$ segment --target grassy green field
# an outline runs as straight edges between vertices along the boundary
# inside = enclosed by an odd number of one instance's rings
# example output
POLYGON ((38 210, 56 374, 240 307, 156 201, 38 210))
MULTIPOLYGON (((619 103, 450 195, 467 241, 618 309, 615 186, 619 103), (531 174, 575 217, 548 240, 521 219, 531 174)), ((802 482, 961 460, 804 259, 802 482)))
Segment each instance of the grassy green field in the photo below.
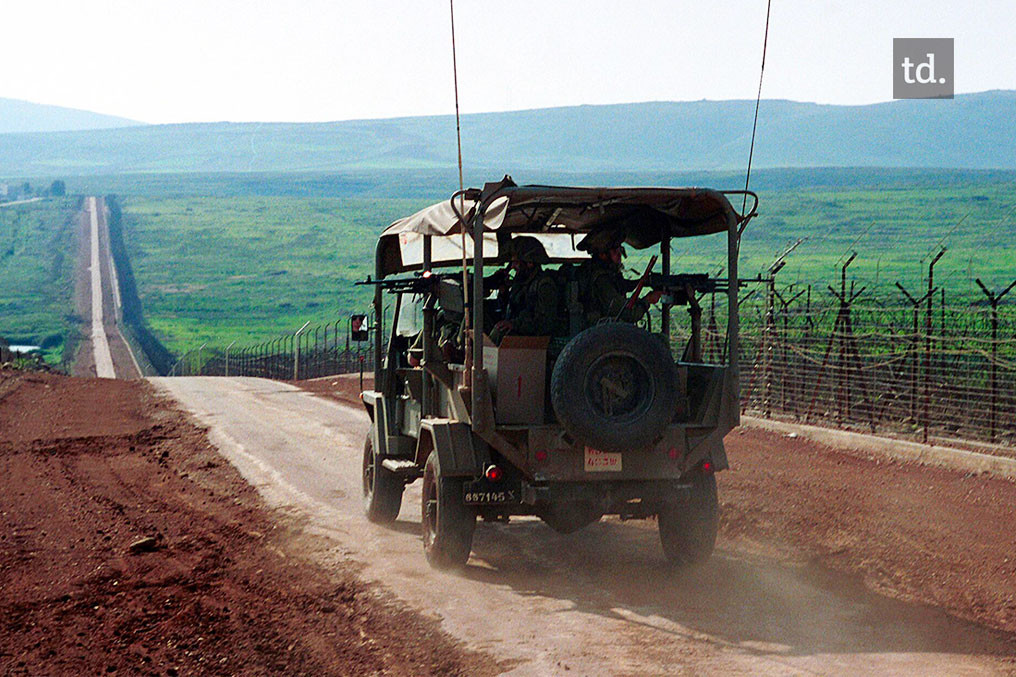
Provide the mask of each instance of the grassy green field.
POLYGON ((5 207, 0 204, 0 335, 13 344, 41 345, 47 361, 53 364, 61 363, 67 330, 76 322, 73 305, 73 268, 75 251, 72 219, 77 209, 77 200, 70 198, 54 198, 39 202, 5 207))
MULTIPOLYGON (((114 194, 152 198, 209 197, 347 197, 387 199, 394 196, 435 200, 445 197, 458 185, 457 170, 450 168, 429 170, 384 170, 332 172, 158 173, 103 174, 79 176, 61 175, 26 177, 11 182, 30 181, 34 184, 47 184, 54 179, 65 180, 69 193, 96 195, 114 194)), ((806 168, 765 168, 752 170, 751 188, 767 195, 784 191, 857 190, 937 189, 981 186, 1016 185, 1016 170, 921 169, 882 167, 810 167, 806 168)), ((519 184, 586 185, 706 186, 721 189, 743 188, 745 172, 694 170, 657 172, 637 171, 568 172, 540 170, 510 170, 519 184)), ((465 184, 477 187, 501 177, 505 173, 472 166, 465 166, 465 184)))
MULTIPOLYGON (((827 283, 838 283, 840 266, 852 252, 858 253, 847 274, 883 299, 898 293, 894 283, 898 281, 912 291, 927 276, 929 261, 943 246, 947 251, 935 267, 935 286, 942 285, 952 294, 974 299, 982 297, 973 280, 979 276, 989 288, 1007 285, 1016 277, 1016 213, 1009 213, 1016 204, 1016 184, 972 182, 962 186, 909 188, 819 189, 800 191, 774 191, 761 194, 760 217, 752 222, 744 234, 740 261, 742 278, 765 272, 779 254, 799 240, 803 241, 787 258, 786 266, 778 275, 780 284, 801 283, 819 284, 823 290, 827 283)), ((678 266, 709 270, 710 259, 701 255, 697 242, 678 243, 675 259, 678 266)))
MULTIPOLYGON (((351 284, 371 272, 373 247, 377 234, 392 221, 442 196, 426 199, 305 198, 285 196, 150 199, 130 198, 124 204, 129 251, 149 324, 170 350, 179 353, 203 343, 221 347, 232 341, 256 342, 297 328, 309 319, 315 323, 339 318, 366 307, 368 292, 351 284)), ((760 216, 745 232, 741 257, 742 278, 763 272, 786 246, 803 239, 780 274, 780 284, 812 283, 818 290, 816 298, 829 297, 824 287, 839 280, 838 264, 852 251, 858 252, 849 274, 885 304, 901 298, 893 283, 899 281, 914 291, 927 273, 928 256, 944 245, 948 250, 936 267, 936 284, 943 284, 952 298, 981 299, 972 279, 979 277, 991 288, 1006 286, 1016 275, 1016 214, 1005 217, 1016 201, 1012 183, 973 178, 941 187, 922 182, 916 188, 897 181, 888 187, 782 189, 761 192, 760 216)), ((723 262, 723 236, 675 242, 675 271, 716 273, 723 262)), ((643 258, 633 254, 628 261, 634 268, 643 258)))
MULTIPOLYGON (((375 237, 389 222, 444 197, 448 176, 429 174, 415 178, 401 175, 361 182, 323 175, 220 176, 213 182, 206 176, 147 184, 134 178, 123 184, 126 240, 147 321, 159 338, 176 354, 207 342, 210 347, 258 342, 297 328, 305 322, 333 321, 366 308, 369 290, 351 284, 371 272, 375 237), (415 187, 412 192, 398 188, 401 183, 415 187), (399 198, 378 197, 383 193, 403 195, 399 198)), ((984 304, 975 277, 996 291, 1016 280, 1016 176, 1005 172, 947 172, 943 170, 816 170, 761 171, 755 186, 761 195, 760 216, 745 232, 741 255, 741 277, 762 273, 782 250, 801 239, 779 276, 779 284, 814 284, 817 303, 833 300, 824 287, 839 280, 838 264, 856 250, 848 276, 868 288, 860 303, 894 305, 903 301, 894 283, 899 281, 920 297, 930 258, 942 246, 947 251, 936 267, 936 285, 946 288, 950 302, 984 304)), ((44 345, 49 362, 60 363, 69 329, 76 321, 72 304, 73 230, 70 221, 78 203, 71 198, 0 208, 0 335, 12 342, 44 345)), ((580 184, 704 184, 736 188, 735 175, 611 175, 585 176, 526 176, 519 180, 580 184)), ((674 267, 677 272, 717 272, 723 263, 724 237, 675 241, 674 267)), ((633 268, 644 265, 645 257, 633 252, 626 263, 633 268)), ((1004 305, 1016 307, 1016 293, 1004 305)), ((96 184, 88 192, 102 194, 96 184)))
MULTIPOLYGON (((430 195, 396 199, 373 197, 315 197, 314 193, 336 186, 322 179, 274 177, 253 191, 249 176, 239 183, 222 180, 217 197, 177 196, 141 197, 133 193, 124 199, 126 239, 148 323, 171 351, 179 353, 206 342, 211 346, 260 341, 297 328, 306 321, 325 322, 365 309, 370 292, 351 283, 371 272, 373 247, 377 234, 392 221, 444 196, 431 184, 430 195)), ((951 298, 980 302, 983 298, 972 280, 979 277, 991 288, 1000 289, 1016 278, 1016 192, 1011 177, 992 173, 895 172, 880 186, 878 174, 817 170, 814 175, 761 176, 761 214, 745 233, 741 256, 742 277, 762 273, 783 249, 802 239, 779 276, 780 284, 809 283, 817 286, 816 298, 830 300, 824 285, 838 281, 838 263, 855 250, 858 254, 849 276, 869 289, 865 297, 891 304, 901 299, 895 281, 914 291, 922 284, 930 257, 942 245, 948 250, 936 267, 936 283, 945 287, 951 298), (836 188, 838 177, 856 185, 836 188)), ((49 361, 58 363, 73 311, 71 302, 72 230, 68 221, 76 205, 71 198, 0 209, 0 334, 14 342, 45 345, 49 361)), ((717 272, 723 261, 723 236, 675 242, 674 268, 686 272, 717 272)), ((668 183, 665 177, 630 177, 632 183, 668 183)), ((636 268, 645 258, 633 253, 627 264, 636 268)), ((723 186, 730 186, 736 177, 715 177, 723 186)), ((625 177, 595 177, 621 184, 625 177)), ((200 180, 186 190, 199 193, 200 180)), ((677 183, 697 183, 683 175, 677 183)))
POLYGON ((170 350, 179 353, 204 343, 221 347, 236 339, 242 343, 263 340, 298 328, 306 321, 333 321, 356 309, 365 310, 369 292, 352 284, 373 271, 373 247, 377 234, 393 220, 426 204, 422 201, 273 197, 240 198, 184 198, 163 200, 125 199, 124 220, 128 249, 148 325, 170 350))

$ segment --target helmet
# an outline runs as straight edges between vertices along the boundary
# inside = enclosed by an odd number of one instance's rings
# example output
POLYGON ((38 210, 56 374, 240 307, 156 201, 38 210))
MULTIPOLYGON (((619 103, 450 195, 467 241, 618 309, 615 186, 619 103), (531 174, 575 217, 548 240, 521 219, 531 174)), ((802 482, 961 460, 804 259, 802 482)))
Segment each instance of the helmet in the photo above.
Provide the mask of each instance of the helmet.
POLYGON ((618 230, 599 230, 588 233, 577 245, 577 249, 594 254, 601 252, 605 252, 621 246, 625 239, 625 235, 624 231, 618 230))
POLYGON ((550 261, 543 244, 537 238, 530 236, 518 236, 512 239, 512 256, 523 262, 538 264, 544 264, 550 261))

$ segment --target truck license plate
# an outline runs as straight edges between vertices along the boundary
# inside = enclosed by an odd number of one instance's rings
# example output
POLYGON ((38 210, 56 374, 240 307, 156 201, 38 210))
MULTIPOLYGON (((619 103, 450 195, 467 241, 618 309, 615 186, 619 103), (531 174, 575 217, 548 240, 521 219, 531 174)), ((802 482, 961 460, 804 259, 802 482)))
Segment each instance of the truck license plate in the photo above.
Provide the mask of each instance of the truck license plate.
POLYGON ((468 486, 464 493, 464 503, 467 505, 501 505, 519 503, 515 490, 498 490, 494 491, 484 490, 471 490, 468 486))
POLYGON ((595 449, 589 447, 585 447, 584 456, 584 468, 586 472, 622 472, 622 455, 618 453, 605 452, 595 449))

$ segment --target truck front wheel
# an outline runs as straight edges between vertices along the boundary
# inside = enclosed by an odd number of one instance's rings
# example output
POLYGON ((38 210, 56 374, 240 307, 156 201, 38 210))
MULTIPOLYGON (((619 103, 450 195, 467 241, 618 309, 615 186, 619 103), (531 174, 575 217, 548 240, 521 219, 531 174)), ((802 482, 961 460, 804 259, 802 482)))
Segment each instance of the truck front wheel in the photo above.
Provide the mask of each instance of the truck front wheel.
POLYGON ((429 456, 424 467, 422 494, 422 524, 424 549, 428 561, 434 568, 443 569, 463 566, 469 558, 476 521, 476 512, 464 503, 464 479, 456 477, 447 477, 442 474, 437 451, 432 451, 429 456))
POLYGON ((685 503, 667 503, 661 509, 658 516, 659 533, 664 554, 671 563, 681 566, 699 563, 708 559, 713 552, 718 528, 719 512, 715 474, 698 474, 694 480, 689 502, 685 503))
POLYGON ((380 524, 389 524, 395 521, 399 513, 405 484, 401 478, 382 466, 380 457, 373 450, 373 429, 367 435, 364 446, 362 465, 363 495, 365 513, 369 521, 380 524))

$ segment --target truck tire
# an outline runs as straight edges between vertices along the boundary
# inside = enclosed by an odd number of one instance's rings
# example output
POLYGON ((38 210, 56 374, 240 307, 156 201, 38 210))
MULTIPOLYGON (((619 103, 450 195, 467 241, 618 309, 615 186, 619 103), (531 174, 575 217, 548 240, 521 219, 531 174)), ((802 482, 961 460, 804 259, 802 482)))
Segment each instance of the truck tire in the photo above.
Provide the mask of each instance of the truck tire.
POLYGON ((426 557, 431 566, 438 569, 445 569, 463 566, 469 558, 476 521, 476 511, 464 503, 463 491, 465 478, 449 477, 442 474, 438 454, 434 451, 429 455, 424 468, 422 495, 422 520, 423 542, 426 557))
POLYGON ((631 324, 612 322, 596 325, 578 334, 565 347, 556 361, 551 378, 551 403, 559 422, 577 442, 603 451, 616 452, 649 447, 657 440, 673 417, 677 401, 677 369, 667 346, 657 337, 631 324))
POLYGON ((364 510, 369 521, 380 524, 389 524, 395 521, 400 511, 403 492, 405 484, 402 479, 381 465, 381 460, 373 448, 373 431, 369 431, 365 440, 362 464, 363 492, 364 510))
POLYGON ((660 511, 658 517, 659 534, 664 554, 671 563, 680 566, 684 566, 703 562, 709 558, 714 550, 718 526, 719 511, 715 475, 702 473, 696 476, 691 493, 690 500, 686 503, 667 503, 660 511))

